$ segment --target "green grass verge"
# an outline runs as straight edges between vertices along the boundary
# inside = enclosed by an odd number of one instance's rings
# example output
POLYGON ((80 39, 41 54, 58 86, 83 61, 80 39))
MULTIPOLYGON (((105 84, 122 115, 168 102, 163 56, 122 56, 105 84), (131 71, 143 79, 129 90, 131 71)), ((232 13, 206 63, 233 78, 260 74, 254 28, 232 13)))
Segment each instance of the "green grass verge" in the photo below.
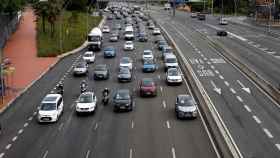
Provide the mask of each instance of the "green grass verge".
POLYGON ((46 33, 43 32, 42 24, 42 20, 37 21, 37 56, 42 57, 53 57, 64 53, 72 50, 82 45, 86 39, 88 32, 94 27, 98 25, 102 18, 103 17, 98 17, 87 16, 87 14, 86 13, 74 12, 65 11, 63 14, 62 26, 59 19, 55 25, 55 30, 54 37, 51 37, 50 24, 46 22, 46 33), (60 42, 60 39, 62 39, 62 42, 60 42))

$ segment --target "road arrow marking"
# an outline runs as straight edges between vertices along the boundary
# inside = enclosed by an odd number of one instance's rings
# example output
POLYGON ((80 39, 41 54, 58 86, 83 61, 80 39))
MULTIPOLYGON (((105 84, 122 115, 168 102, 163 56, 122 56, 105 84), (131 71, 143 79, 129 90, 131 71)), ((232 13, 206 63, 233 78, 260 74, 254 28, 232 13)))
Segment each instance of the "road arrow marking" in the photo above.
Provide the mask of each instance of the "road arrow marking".
POLYGON ((221 88, 218 88, 212 80, 210 81, 214 89, 213 90, 219 94, 221 95, 221 88))
POLYGON ((242 84, 239 80, 237 80, 238 84, 242 87, 243 90, 250 94, 251 93, 250 88, 244 86, 243 82, 242 84))

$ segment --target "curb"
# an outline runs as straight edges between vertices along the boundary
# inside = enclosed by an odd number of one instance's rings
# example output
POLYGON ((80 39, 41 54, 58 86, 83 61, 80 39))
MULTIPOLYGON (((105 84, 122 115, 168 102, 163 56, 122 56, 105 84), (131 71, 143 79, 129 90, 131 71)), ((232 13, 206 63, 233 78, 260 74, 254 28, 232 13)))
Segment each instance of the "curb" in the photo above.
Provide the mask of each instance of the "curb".
MULTIPOLYGON (((22 90, 17 94, 15 98, 8 102, 6 106, 5 106, 1 109, 0 110, 0 114, 4 113, 15 101, 25 93, 28 89, 32 87, 33 84, 39 80, 48 72, 54 67, 64 58, 68 56, 76 53, 86 48, 88 43, 86 40, 81 46, 73 50, 58 56, 57 55, 58 60, 52 64, 44 71, 34 80, 29 84, 22 90)), ((102 27, 104 25, 106 18, 106 16, 103 16, 103 17, 98 26, 98 27, 102 27)))

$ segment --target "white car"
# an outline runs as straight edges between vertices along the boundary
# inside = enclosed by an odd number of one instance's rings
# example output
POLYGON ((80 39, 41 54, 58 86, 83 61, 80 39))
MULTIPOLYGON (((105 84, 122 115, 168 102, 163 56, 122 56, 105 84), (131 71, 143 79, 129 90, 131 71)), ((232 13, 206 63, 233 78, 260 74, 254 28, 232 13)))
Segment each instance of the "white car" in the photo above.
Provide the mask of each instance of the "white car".
POLYGON ((110 31, 110 30, 109 26, 105 25, 106 26, 103 26, 102 32, 105 33, 109 33, 110 31))
POLYGON ((126 41, 124 45, 124 50, 134 50, 134 45, 132 41, 126 41))
POLYGON ((166 77, 166 81, 168 85, 173 84, 181 84, 183 80, 182 79, 182 75, 178 68, 170 68, 167 70, 166 77))
POLYGON ((39 123, 44 122, 57 122, 63 111, 63 99, 61 94, 47 94, 42 101, 40 106, 38 108, 37 119, 39 123))
POLYGON ((191 13, 191 18, 196 18, 197 17, 197 13, 191 13))
POLYGON ((151 50, 144 50, 142 57, 142 59, 143 61, 148 59, 153 60, 154 58, 154 56, 151 50))
POLYGON ((97 101, 97 98, 95 94, 93 93, 95 92, 85 92, 80 95, 78 100, 77 101, 76 108, 76 112, 77 114, 84 113, 93 113, 96 109, 97 103, 96 105, 97 101))
POLYGON ((224 18, 220 18, 219 24, 222 25, 227 25, 228 23, 228 21, 224 18))
POLYGON ((83 56, 83 60, 87 62, 88 63, 93 63, 95 60, 95 53, 91 51, 89 51, 85 52, 85 54, 83 56))
POLYGON ((132 59, 129 57, 122 57, 120 60, 120 65, 119 66, 120 68, 124 67, 125 68, 129 68, 131 71, 133 67, 132 63, 132 59))
POLYGON ((160 29, 158 28, 154 28, 153 33, 153 35, 160 35, 161 33, 160 29))

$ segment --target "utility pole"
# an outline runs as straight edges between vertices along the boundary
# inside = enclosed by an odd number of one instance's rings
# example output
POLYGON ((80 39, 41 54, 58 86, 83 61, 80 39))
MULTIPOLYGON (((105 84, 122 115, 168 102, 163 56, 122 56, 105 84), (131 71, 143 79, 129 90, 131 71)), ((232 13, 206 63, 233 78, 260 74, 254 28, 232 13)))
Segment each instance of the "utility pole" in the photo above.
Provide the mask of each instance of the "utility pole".
POLYGON ((173 16, 175 16, 176 4, 175 0, 173 0, 173 16))
POLYGON ((213 11, 214 5, 214 0, 212 0, 211 6, 211 10, 212 16, 214 13, 214 9, 213 11))
POLYGON ((205 6, 206 6, 205 2, 206 4, 205 0, 203 0, 203 4, 204 2, 203 7, 203 12, 205 12, 205 6))

